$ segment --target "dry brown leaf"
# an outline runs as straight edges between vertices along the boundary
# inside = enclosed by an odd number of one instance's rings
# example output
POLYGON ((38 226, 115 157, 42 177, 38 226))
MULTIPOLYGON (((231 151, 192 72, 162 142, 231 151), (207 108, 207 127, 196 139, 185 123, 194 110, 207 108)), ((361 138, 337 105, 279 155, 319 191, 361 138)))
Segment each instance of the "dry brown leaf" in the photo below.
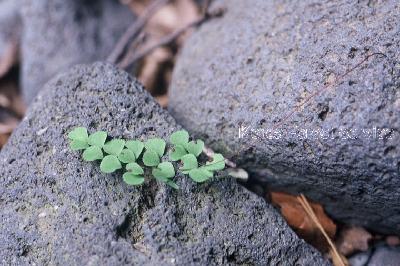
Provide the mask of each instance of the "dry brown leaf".
POLYGON ((17 61, 18 59, 18 45, 17 41, 9 41, 7 45, 5 51, 4 49, 4 53, 0 55, 0 78, 4 76, 12 67, 17 61))
POLYGON ((155 97, 155 99, 160 105, 161 106, 164 108, 166 108, 168 105, 168 95, 161 95, 163 96, 159 96, 155 97))
POLYGON ((173 56, 169 49, 164 48, 160 48, 155 51, 145 58, 139 74, 138 77, 139 81, 154 95, 166 94, 165 88, 170 81, 170 74, 168 74, 172 72, 172 60, 173 56))
POLYGON ((342 266, 344 263, 344 266, 348 266, 349 264, 347 258, 340 254, 339 253, 340 258, 338 258, 334 251, 331 248, 329 251, 329 256, 332 260, 334 266, 342 266))
MULTIPOLYGON (((137 70, 136 75, 146 88, 154 96, 160 96, 162 100, 161 104, 165 106, 168 102, 167 91, 171 78, 174 63, 176 54, 185 39, 185 36, 180 36, 171 47, 161 47, 156 49, 151 53, 142 59, 137 70)), ((200 17, 200 10, 193 0, 176 0, 170 2, 158 10, 149 20, 143 30, 146 34, 144 39, 140 44, 141 47, 150 47, 158 43, 161 37, 168 35, 187 24, 194 21, 200 17)), ((123 1, 128 4, 132 11, 139 16, 144 12, 151 2, 150 0, 138 0, 134 1, 123 1)), ((140 51, 139 47, 134 51, 140 51)))
POLYGON ((5 145, 8 140, 8 139, 10 135, 11 134, 1 134, 0 132, 0 149, 5 145))
MULTIPOLYGON (((324 252, 328 251, 328 245, 326 240, 316 225, 303 209, 296 196, 280 192, 271 192, 271 198, 272 202, 280 207, 282 214, 290 226, 303 238, 321 251, 324 252)), ((336 225, 325 213, 322 206, 316 203, 311 202, 310 204, 322 226, 330 238, 334 237, 336 233, 336 225)))
POLYGON ((297 199, 302 206, 305 211, 312 221, 318 228, 323 235, 329 246, 329 253, 332 259, 333 265, 336 266, 348 266, 349 264, 347 260, 341 255, 332 241, 331 237, 329 236, 323 227, 311 205, 311 204, 306 197, 302 194, 299 195, 301 196, 297 196, 297 199))
POLYGON ((0 81, 0 107, 5 108, 16 114, 21 119, 24 115, 26 110, 26 106, 19 92, 18 86, 16 81, 17 77, 9 77, 9 75, 8 75, 1 80, 0 81))
POLYGON ((391 246, 399 246, 400 244, 400 238, 397 236, 387 236, 385 240, 388 245, 391 246))
POLYGON ((373 236, 367 231, 361 227, 350 226, 352 227, 347 227, 341 230, 338 238, 336 242, 336 245, 340 253, 346 256, 350 255, 356 251, 366 251, 369 247, 369 243, 373 236))

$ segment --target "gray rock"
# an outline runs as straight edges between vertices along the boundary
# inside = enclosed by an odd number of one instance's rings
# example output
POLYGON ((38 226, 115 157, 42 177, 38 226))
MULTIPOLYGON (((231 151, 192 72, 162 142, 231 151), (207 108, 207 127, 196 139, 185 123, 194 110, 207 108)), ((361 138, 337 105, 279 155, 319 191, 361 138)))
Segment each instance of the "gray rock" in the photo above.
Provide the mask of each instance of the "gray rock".
POLYGON ((396 0, 384 1, 359 1, 345 0, 269 1, 259 0, 251 1, 232 0, 215 3, 228 9, 222 19, 214 19, 204 24, 187 42, 175 69, 170 90, 170 110, 177 121, 196 135, 205 138, 208 145, 226 154, 251 173, 252 177, 269 183, 272 188, 296 193, 302 192, 316 201, 324 204, 329 214, 342 221, 356 224, 383 232, 399 233, 400 229, 400 147, 400 118, 399 114, 400 104, 400 2, 396 0), (384 53, 372 56, 360 66, 350 71, 371 53, 384 53), (313 98, 299 110, 294 108, 314 94, 313 98), (239 138, 239 127, 247 133, 239 138))
POLYGON ((128 7, 122 5, 116 0, 68 0, 23 0, 21 5, 23 25, 22 50, 22 83, 23 93, 26 101, 30 102, 47 81, 56 74, 78 63, 87 63, 105 59, 111 52, 118 39, 132 22, 134 18, 128 7))
POLYGON ((321 265, 328 264, 315 250, 294 234, 275 209, 261 198, 246 190, 231 179, 220 179, 199 186, 185 176, 178 176, 179 192, 149 179, 142 187, 131 187, 124 184, 119 173, 107 175, 100 172, 98 163, 82 162, 79 152, 73 152, 68 148, 67 133, 76 126, 85 126, 92 132, 96 130, 107 130, 111 136, 132 139, 144 139, 156 136, 166 138, 174 131, 181 128, 172 117, 156 103, 137 81, 131 79, 129 75, 108 64, 97 63, 76 67, 50 81, 31 105, 27 115, 0 154, 0 256, 2 264, 75 265, 118 265, 127 264, 150 265, 234 265, 238 264, 257 265, 321 265))
POLYGON ((352 266, 365 266, 369 259, 370 259, 371 255, 371 250, 369 250, 365 252, 360 252, 351 256, 348 260, 349 264, 352 266))
POLYGON ((382 246, 375 250, 370 259, 367 265, 368 266, 399 266, 400 264, 400 247, 394 247, 382 246))

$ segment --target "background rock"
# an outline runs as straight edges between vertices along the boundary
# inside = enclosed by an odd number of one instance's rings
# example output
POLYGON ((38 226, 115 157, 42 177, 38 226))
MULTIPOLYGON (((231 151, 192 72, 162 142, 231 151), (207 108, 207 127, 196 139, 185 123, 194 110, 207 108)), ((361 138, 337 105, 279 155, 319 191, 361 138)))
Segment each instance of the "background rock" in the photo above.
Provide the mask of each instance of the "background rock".
POLYGON ((399 265, 400 261, 400 247, 394 248, 396 247, 392 247, 382 246, 375 250, 370 258, 368 264, 366 265, 371 266, 383 266, 381 265, 390 266, 395 266, 399 265))
POLYGON ((176 191, 157 183, 153 180, 140 187, 131 187, 124 184, 119 173, 110 175, 102 174, 97 163, 83 162, 80 154, 68 148, 67 133, 76 126, 87 126, 91 132, 98 130, 107 130, 112 137, 136 138, 143 139, 155 136, 166 138, 174 131, 180 128, 172 117, 152 100, 139 83, 110 65, 97 63, 89 66, 79 66, 49 82, 31 106, 26 117, 0 153, 0 255, 3 264, 28 264, 107 265, 135 264, 144 265, 230 265, 245 264, 320 265, 327 264, 316 251, 293 233, 274 208, 230 179, 218 180, 201 185, 194 184, 188 177, 178 176, 178 183, 182 189, 176 191))
POLYGON ((18 12, 18 0, 0 0, 0 79, 10 69, 16 60, 18 48, 19 41, 21 36, 21 23, 20 18, 18 12))
POLYGON ((247 1, 233 0, 229 1, 218 1, 217 5, 226 7, 227 11, 223 18, 211 20, 203 25, 187 42, 175 69, 170 90, 170 110, 179 123, 200 137, 205 138, 208 145, 234 159, 251 173, 252 177, 267 182, 274 188, 294 193, 303 192, 317 202, 323 203, 329 213, 339 220, 364 226, 382 232, 399 234, 400 230, 400 148, 400 116, 400 67, 400 1, 356 1, 346 0, 324 1, 272 1, 254 0, 250 5, 247 1), (286 121, 281 120, 315 91, 322 91, 307 104, 286 121), (384 53, 372 57, 346 76, 342 76, 372 53, 384 53), (251 130, 262 138, 258 139, 251 133, 239 139, 239 127, 251 130), (384 132, 381 140, 379 132, 374 135, 374 128, 392 130, 390 137, 384 132), (279 125, 279 131, 271 137, 268 132, 279 125), (311 136, 312 132, 326 134, 318 138, 311 136), (290 135, 279 138, 284 133, 296 133, 300 136, 290 135), (349 139, 348 132, 359 139, 349 139), (306 138, 302 130, 309 130, 306 138), (335 84, 327 89, 327 84, 335 84))
POLYGON ((110 54, 115 44, 133 20, 133 16, 128 7, 122 5, 116 0, 72 0, 68 1, 60 0, 22 0, 21 4, 23 25, 22 50, 22 86, 25 99, 30 102, 47 81, 56 74, 78 63, 86 63, 104 59, 110 54))

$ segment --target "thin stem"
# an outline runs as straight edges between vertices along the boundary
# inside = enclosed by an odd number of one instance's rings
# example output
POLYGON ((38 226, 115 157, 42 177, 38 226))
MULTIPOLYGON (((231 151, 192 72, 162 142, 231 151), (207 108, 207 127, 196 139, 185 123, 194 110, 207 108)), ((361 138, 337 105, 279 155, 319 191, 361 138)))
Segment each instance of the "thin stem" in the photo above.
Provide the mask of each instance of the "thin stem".
POLYGON ((218 9, 211 13, 208 12, 209 4, 210 6, 211 1, 206 1, 204 7, 205 13, 201 17, 190 23, 178 29, 172 33, 162 38, 157 42, 144 48, 136 54, 131 53, 125 56, 125 57, 118 65, 124 69, 128 68, 135 63, 135 62, 151 53, 158 48, 169 44, 176 40, 179 36, 186 32, 190 28, 199 26, 200 25, 207 20, 211 18, 218 17, 222 15, 224 10, 218 9))
POLYGON ((198 25, 202 23, 205 19, 204 17, 201 18, 196 20, 180 28, 174 32, 162 38, 157 42, 142 49, 142 51, 136 54, 130 54, 123 59, 119 65, 121 68, 125 69, 132 65, 133 64, 138 60, 146 56, 152 52, 159 47, 164 46, 171 43, 183 33, 190 28, 198 25))
POLYGON ((321 232, 327 241, 330 246, 333 253, 336 256, 337 260, 340 264, 340 266, 345 266, 347 265, 343 260, 342 256, 340 255, 332 241, 319 221, 314 211, 306 198, 302 193, 299 197, 297 197, 298 200, 306 212, 310 217, 312 221, 316 224, 318 228, 321 232))
POLYGON ((147 23, 150 18, 162 7, 167 4, 171 0, 155 0, 146 8, 141 17, 138 18, 127 30, 119 40, 110 55, 108 56, 107 61, 112 63, 116 63, 119 58, 125 50, 126 47, 131 40, 135 38, 142 29, 147 23))

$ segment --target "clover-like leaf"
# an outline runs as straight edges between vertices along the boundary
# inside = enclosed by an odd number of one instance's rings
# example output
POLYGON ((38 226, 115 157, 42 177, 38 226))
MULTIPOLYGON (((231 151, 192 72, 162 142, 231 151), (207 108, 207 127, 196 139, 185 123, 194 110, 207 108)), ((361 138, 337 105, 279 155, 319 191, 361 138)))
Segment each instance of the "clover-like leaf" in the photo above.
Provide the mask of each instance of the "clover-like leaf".
POLYGON ((103 147, 104 151, 109 154, 118 156, 121 152, 123 149, 125 145, 125 141, 121 139, 113 139, 105 144, 103 147))
POLYGON ((183 166, 179 169, 185 174, 189 173, 187 172, 193 169, 198 168, 198 162, 196 157, 192 154, 188 154, 184 156, 183 156, 181 160, 183 164, 183 166))
POLYGON ((213 173, 202 167, 200 168, 193 169, 189 171, 189 177, 196 182, 200 183, 206 181, 212 177, 213 177, 213 173))
POLYGON ((123 149, 119 155, 118 154, 118 159, 123 163, 130 163, 135 162, 136 158, 135 159, 135 155, 132 150, 127 149, 123 149))
POLYGON ((136 158, 137 159, 138 159, 143 150, 144 146, 144 145, 141 141, 135 140, 130 140, 132 141, 127 141, 125 145, 127 148, 133 152, 136 158))
POLYGON ((89 147, 84 151, 82 156, 85 161, 92 161, 99 160, 103 159, 103 153, 100 147, 96 146, 92 146, 90 147, 89 147))
POLYGON ((75 151, 79 150, 83 150, 89 147, 88 143, 87 142, 87 141, 76 140, 72 140, 70 144, 71 149, 75 151))
POLYGON ((185 147, 189 140, 189 135, 187 131, 185 130, 179 130, 181 131, 177 131, 172 134, 171 134, 170 138, 170 142, 175 145, 180 145, 184 147, 185 147))
POLYGON ((83 142, 87 142, 88 138, 88 133, 86 128, 82 127, 77 127, 68 134, 68 138, 71 140, 78 140, 83 142))
POLYGON ((100 168, 102 172, 107 173, 111 173, 117 170, 122 168, 122 166, 116 155, 108 155, 104 157, 100 165, 100 168))
POLYGON ((147 150, 153 151, 157 153, 159 157, 163 157, 166 145, 166 144, 164 140, 159 138, 154 138, 146 141, 145 146, 147 150))
POLYGON ((213 171, 223 170, 225 167, 225 160, 222 154, 219 154, 217 153, 213 155, 213 161, 211 162, 207 162, 205 166, 202 167, 206 169, 206 170, 213 171))
POLYGON ((143 153, 143 158, 142 158, 144 165, 149 166, 156 166, 160 163, 160 159, 158 154, 155 151, 151 150, 146 150, 144 154, 143 153))
POLYGON ((173 188, 177 190, 179 189, 179 187, 175 182, 171 180, 167 180, 167 182, 165 182, 166 184, 173 188))
POLYGON ((204 147, 204 142, 201 140, 197 140, 196 142, 194 141, 189 142, 187 145, 187 151, 191 154, 195 155, 197 158, 200 155, 204 147))
POLYGON ((143 181, 145 180, 143 176, 133 174, 132 172, 127 172, 123 174, 123 178, 124 182, 128 184, 129 185, 140 185, 145 182, 143 181))
POLYGON ((176 145, 171 152, 170 151, 169 157, 171 161, 175 161, 180 160, 183 156, 187 154, 187 152, 185 148, 181 145, 176 145))
POLYGON ((101 148, 103 147, 105 142, 107 138, 107 132, 103 131, 98 131, 92 134, 88 137, 88 144, 92 146, 96 146, 101 148))
POLYGON ((173 166, 171 162, 162 162, 156 167, 158 168, 153 168, 152 173, 155 178, 161 180, 165 182, 170 178, 174 177, 175 175, 175 171, 173 166))
POLYGON ((139 164, 135 163, 130 163, 126 165, 126 168, 127 170, 135 175, 142 175, 144 174, 144 170, 143 169, 139 164))

